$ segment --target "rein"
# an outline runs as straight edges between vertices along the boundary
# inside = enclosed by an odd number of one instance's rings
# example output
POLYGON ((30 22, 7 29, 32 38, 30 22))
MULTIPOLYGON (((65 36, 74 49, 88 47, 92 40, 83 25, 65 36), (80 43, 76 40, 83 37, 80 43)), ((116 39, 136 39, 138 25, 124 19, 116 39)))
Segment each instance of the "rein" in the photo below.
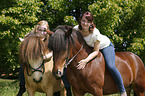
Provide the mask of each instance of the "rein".
POLYGON ((26 67, 27 71, 27 75, 30 76, 35 72, 37 71, 42 73, 43 75, 45 71, 44 63, 44 59, 42 63, 38 68, 34 69, 36 68, 34 68, 29 64, 28 63, 29 66, 33 71, 29 74, 28 69, 28 67, 26 67), (39 70, 39 68, 41 68, 42 66, 43 70, 44 71, 39 70))
POLYGON ((80 49, 77 53, 77 54, 74 55, 70 60, 68 59, 69 55, 69 46, 68 44, 68 49, 67 58, 65 66, 67 66, 73 61, 71 60, 75 60, 74 59, 79 53, 82 49, 84 45, 84 42, 80 49))

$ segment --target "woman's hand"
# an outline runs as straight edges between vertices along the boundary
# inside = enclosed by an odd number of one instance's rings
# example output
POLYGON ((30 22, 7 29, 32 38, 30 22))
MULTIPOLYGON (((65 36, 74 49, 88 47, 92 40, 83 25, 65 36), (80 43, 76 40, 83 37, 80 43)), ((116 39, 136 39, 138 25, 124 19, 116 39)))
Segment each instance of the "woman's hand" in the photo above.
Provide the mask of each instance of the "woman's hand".
POLYGON ((87 61, 84 59, 79 62, 78 63, 80 64, 77 65, 77 69, 83 69, 86 65, 87 61))
POLYGON ((88 62, 97 56, 99 52, 100 45, 100 41, 97 40, 94 44, 94 51, 90 54, 89 55, 87 58, 83 59, 79 62, 78 63, 80 64, 77 65, 77 69, 82 69, 86 66, 87 62, 88 62))

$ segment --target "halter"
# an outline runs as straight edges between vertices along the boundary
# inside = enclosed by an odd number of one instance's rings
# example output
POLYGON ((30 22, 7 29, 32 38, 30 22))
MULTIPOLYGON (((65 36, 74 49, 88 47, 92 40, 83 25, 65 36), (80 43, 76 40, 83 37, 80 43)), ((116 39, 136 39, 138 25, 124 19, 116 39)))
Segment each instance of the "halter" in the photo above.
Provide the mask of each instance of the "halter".
MULTIPOLYGON (((30 76, 35 72, 37 71, 42 73, 42 76, 44 74, 45 70, 44 63, 44 59, 42 63, 38 68, 34 69, 36 68, 34 68, 28 63, 29 68, 33 70, 29 75, 28 68, 26 65, 27 75, 30 76), (41 68, 42 66, 43 70, 44 71, 39 70, 39 68, 41 68)), ((45 37, 43 41, 44 43, 46 41, 47 37, 46 35, 48 34, 38 34, 34 33, 29 35, 30 36, 34 36, 32 35, 36 34, 37 37, 42 37, 39 35, 44 35, 45 37)))
POLYGON ((69 44, 68 47, 67 60, 66 59, 65 67, 69 65, 72 61, 73 59, 74 61, 74 59, 79 53, 82 49, 84 45, 84 41, 83 44, 80 49, 70 60, 68 59, 69 55, 69 44))
MULTIPOLYGON (((28 62, 28 66, 26 66, 26 71, 28 76, 32 76, 33 73, 35 72, 39 72, 42 73, 42 75, 44 74, 45 71, 44 60, 42 61, 41 65, 38 68, 34 68, 29 64, 29 62, 28 62), (32 71, 30 71, 30 73, 28 72, 28 67, 30 68, 30 70, 32 70, 32 71), (40 69, 41 68, 41 69, 40 69)), ((48 34, 48 32, 40 32, 39 33, 38 32, 37 33, 35 32, 35 33, 31 33, 31 34, 29 34, 29 36, 37 36, 37 37, 42 37, 42 41, 45 42, 47 40, 47 34, 48 34)), ((33 78, 33 80, 37 83, 41 82, 42 79, 42 76, 39 81, 37 81, 33 78)), ((43 55, 42 55, 42 59, 43 59, 43 55)), ((43 54, 43 53, 42 54, 43 54)))
POLYGON ((26 67, 27 71, 27 75, 30 76, 35 72, 37 71, 42 73, 42 76, 44 74, 45 70, 44 63, 44 59, 42 63, 38 68, 34 69, 36 68, 34 68, 29 64, 28 63, 29 66, 33 71, 29 74, 28 69, 28 67, 26 67), (42 67, 43 68, 43 72, 40 70, 38 69, 42 67))

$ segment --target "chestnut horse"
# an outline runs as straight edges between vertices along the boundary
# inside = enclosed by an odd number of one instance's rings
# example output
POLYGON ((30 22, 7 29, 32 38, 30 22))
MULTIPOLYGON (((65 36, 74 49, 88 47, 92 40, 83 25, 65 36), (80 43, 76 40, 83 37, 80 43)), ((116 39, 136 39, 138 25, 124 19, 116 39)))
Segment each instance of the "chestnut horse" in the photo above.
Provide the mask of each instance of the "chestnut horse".
MULTIPOLYGON (((105 62, 102 54, 99 52, 98 56, 89 62, 84 69, 80 70, 78 70, 76 66, 80 60, 85 58, 93 51, 92 48, 87 45, 84 40, 82 34, 78 31, 74 30, 71 26, 65 25, 60 25, 54 30, 55 32, 49 39, 49 47, 53 52, 53 59, 54 63, 53 72, 56 77, 61 77, 63 73, 63 67, 67 65, 67 72, 66 70, 67 78, 72 87, 73 94, 76 96, 84 96, 85 93, 90 93, 94 96, 100 96, 112 94, 117 93, 119 92, 118 88, 108 70, 105 66, 105 62)), ((131 52, 116 52, 116 61, 115 61, 117 69, 119 70, 122 76, 125 87, 129 96, 129 93, 132 88, 137 95, 138 96, 144 96, 145 88, 145 69, 144 65, 142 61, 138 56, 131 52)))
POLYGON ((61 96, 64 96, 65 93, 64 88, 63 82, 61 80, 57 80, 52 73, 53 63, 52 54, 49 50, 47 46, 48 45, 48 41, 49 35, 43 34, 42 34, 35 33, 31 34, 22 41, 20 46, 19 53, 20 65, 21 63, 24 69, 24 73, 26 85, 26 88, 29 96, 34 96, 35 92, 41 92, 46 93, 47 96, 53 96, 53 93, 56 92, 61 91, 61 96), (46 56, 46 54, 48 58, 45 61, 43 57, 46 56), (47 37, 44 39, 42 38, 47 37))

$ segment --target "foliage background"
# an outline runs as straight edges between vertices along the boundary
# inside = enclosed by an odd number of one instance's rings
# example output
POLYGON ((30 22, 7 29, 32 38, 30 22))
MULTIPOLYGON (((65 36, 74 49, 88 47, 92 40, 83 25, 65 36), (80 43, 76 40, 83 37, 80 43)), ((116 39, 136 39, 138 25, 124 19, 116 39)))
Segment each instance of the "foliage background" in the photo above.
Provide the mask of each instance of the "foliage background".
POLYGON ((0 75, 5 73, 6 74, 12 73, 14 74, 19 71, 17 69, 19 68, 18 59, 18 50, 20 42, 19 37, 23 38, 24 37, 26 33, 30 32, 36 23, 41 20, 45 20, 48 21, 51 30, 57 26, 62 24, 66 24, 74 26, 74 25, 78 24, 78 21, 80 16, 83 12, 88 11, 92 12, 94 16, 94 21, 96 26, 100 31, 103 34, 108 36, 114 44, 116 49, 116 51, 130 51, 136 54, 143 60, 143 61, 145 65, 145 4, 144 0, 5 0, 1 0, 0 3, 0 75))

